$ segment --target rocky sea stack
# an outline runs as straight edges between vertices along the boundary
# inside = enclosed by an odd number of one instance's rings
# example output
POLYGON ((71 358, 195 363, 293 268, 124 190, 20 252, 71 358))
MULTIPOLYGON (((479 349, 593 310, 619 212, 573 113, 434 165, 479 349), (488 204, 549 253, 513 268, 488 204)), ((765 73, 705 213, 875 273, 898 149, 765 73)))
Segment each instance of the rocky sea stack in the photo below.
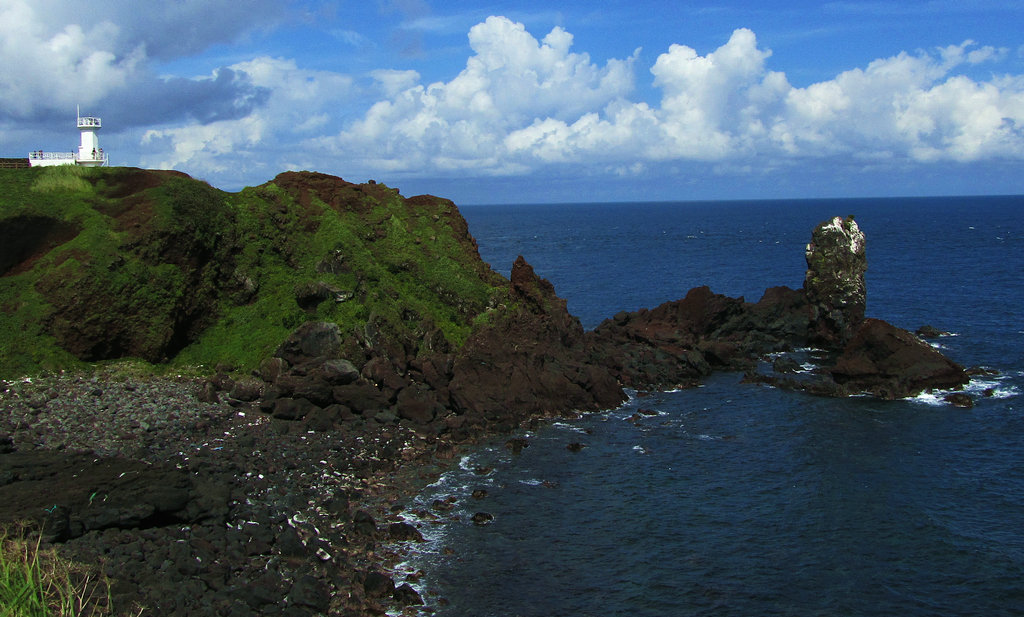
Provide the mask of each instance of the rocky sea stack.
POLYGON ((967 372, 910 333, 865 316, 866 241, 852 218, 827 220, 811 234, 804 289, 769 288, 755 304, 696 287, 682 299, 650 309, 619 313, 588 332, 522 256, 505 279, 481 260, 465 221, 451 201, 431 196, 402 197, 397 190, 372 181, 360 185, 315 172, 288 172, 261 186, 229 194, 178 173, 124 168, 64 169, 0 170, 0 377, 8 379, 0 396, 0 519, 29 521, 71 558, 103 565, 120 606, 145 605, 162 615, 361 614, 420 600, 409 582, 394 581, 385 570, 395 543, 416 541, 415 529, 385 524, 399 492, 427 480, 465 445, 540 418, 615 407, 633 390, 689 386, 716 370, 745 371, 749 380, 834 396, 868 392, 884 398, 908 397, 929 388, 954 389, 968 382, 967 372), (809 353, 818 366, 808 371, 792 356, 809 353))
POLYGON ((847 343, 853 331, 864 321, 867 295, 865 276, 867 269, 866 240, 851 215, 845 219, 836 217, 817 226, 805 251, 807 266, 804 288, 811 309, 810 326, 810 337, 812 341, 827 346, 837 346, 847 343))

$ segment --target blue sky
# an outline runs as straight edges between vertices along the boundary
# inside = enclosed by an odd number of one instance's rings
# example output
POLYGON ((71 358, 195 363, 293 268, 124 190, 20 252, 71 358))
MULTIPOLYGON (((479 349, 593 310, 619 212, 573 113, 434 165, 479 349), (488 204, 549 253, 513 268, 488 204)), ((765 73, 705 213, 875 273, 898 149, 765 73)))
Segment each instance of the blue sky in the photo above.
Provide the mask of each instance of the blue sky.
POLYGON ((790 1, 622 2, 548 2, 200 0, 72 2, 61 0, 0 0, 0 156, 23 156, 31 150, 70 150, 76 145, 75 106, 104 119, 100 139, 114 164, 180 170, 228 191, 265 182, 284 170, 311 169, 358 181, 373 179, 398 187, 404 194, 433 193, 465 203, 784 198, 1024 193, 1024 0, 790 1))

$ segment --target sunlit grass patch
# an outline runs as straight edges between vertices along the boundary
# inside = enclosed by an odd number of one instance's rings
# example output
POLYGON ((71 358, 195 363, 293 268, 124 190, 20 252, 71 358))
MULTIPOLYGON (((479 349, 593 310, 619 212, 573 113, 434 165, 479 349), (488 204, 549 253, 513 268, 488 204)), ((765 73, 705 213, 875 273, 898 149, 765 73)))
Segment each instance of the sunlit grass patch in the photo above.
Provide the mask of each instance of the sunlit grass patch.
POLYGON ((0 529, 0 617, 66 617, 113 615, 110 599, 109 581, 85 566, 60 558, 54 549, 43 549, 39 535, 34 536, 18 525, 0 529))
POLYGON ((60 165, 45 168, 32 184, 31 191, 45 193, 58 191, 79 192, 92 192, 92 185, 83 177, 89 173, 89 169, 75 165, 60 165))

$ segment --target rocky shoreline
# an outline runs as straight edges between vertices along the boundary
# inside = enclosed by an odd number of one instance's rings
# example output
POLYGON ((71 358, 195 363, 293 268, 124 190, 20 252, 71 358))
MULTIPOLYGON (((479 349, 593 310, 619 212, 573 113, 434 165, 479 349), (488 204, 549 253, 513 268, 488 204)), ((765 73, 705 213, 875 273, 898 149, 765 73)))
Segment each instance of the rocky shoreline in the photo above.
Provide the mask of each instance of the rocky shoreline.
POLYGON ((190 615, 366 615, 423 604, 408 580, 393 580, 391 567, 401 560, 404 543, 419 540, 419 532, 396 517, 404 500, 433 479, 455 455, 458 446, 420 435, 406 427, 373 423, 315 432, 303 424, 271 418, 254 406, 234 402, 206 403, 197 399, 204 382, 194 378, 124 378, 110 372, 91 375, 58 374, 1 384, 0 406, 7 412, 0 421, 0 520, 36 519, 46 541, 56 543, 62 556, 98 568, 113 581, 112 598, 117 614, 190 615))
MULTIPOLYGON (((910 333, 865 315, 865 241, 852 217, 836 217, 817 226, 805 251, 808 268, 803 289, 769 288, 756 304, 695 288, 680 300, 613 316, 589 332, 567 310, 565 300, 520 256, 506 281, 487 269, 454 206, 413 198, 402 206, 418 213, 429 204, 456 224, 461 244, 491 290, 486 306, 466 306, 458 294, 442 293, 451 306, 472 317, 464 343, 453 346, 437 323, 410 309, 399 311, 400 327, 372 310, 361 327, 345 330, 335 321, 313 319, 318 303, 343 302, 300 285, 293 290, 296 302, 310 309, 272 355, 249 373, 222 364, 208 377, 162 376, 113 364, 90 373, 54 373, 0 384, 0 522, 28 521, 65 557, 98 568, 112 580, 111 597, 119 614, 190 615, 358 615, 431 611, 414 587, 419 574, 394 571, 408 543, 422 540, 416 527, 399 519, 403 503, 457 460, 460 449, 543 418, 613 408, 626 399, 625 387, 640 391, 692 386, 714 371, 741 371, 748 380, 835 397, 866 393, 889 399, 964 386, 970 373, 910 333), (796 376, 792 352, 811 347, 822 351, 818 368, 796 376)), ((308 200, 316 187, 326 200, 357 190, 337 179, 311 174, 290 174, 277 180, 308 200)), ((336 251, 319 261, 323 275, 345 265, 336 251)), ((381 243, 387 234, 377 228, 366 242, 381 243)), ((395 272, 407 273, 412 263, 392 263, 395 272)), ((403 295, 394 289, 391 303, 400 307, 403 295)))

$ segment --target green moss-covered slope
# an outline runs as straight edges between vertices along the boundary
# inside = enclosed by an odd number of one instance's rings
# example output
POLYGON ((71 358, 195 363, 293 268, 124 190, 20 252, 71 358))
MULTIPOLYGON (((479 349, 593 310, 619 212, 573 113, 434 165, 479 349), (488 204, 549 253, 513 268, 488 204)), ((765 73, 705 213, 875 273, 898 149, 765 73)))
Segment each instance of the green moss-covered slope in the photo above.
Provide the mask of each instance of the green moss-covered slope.
POLYGON ((228 364, 238 369, 252 368, 268 355, 302 322, 313 320, 339 323, 350 355, 362 348, 397 346, 395 352, 408 356, 460 348, 477 319, 504 294, 508 283, 481 261, 464 221, 451 201, 429 196, 406 198, 381 183, 353 184, 329 175, 290 171, 263 185, 228 194, 178 172, 117 168, 79 168, 70 166, 0 171, 0 378, 126 357, 174 366, 228 364))

